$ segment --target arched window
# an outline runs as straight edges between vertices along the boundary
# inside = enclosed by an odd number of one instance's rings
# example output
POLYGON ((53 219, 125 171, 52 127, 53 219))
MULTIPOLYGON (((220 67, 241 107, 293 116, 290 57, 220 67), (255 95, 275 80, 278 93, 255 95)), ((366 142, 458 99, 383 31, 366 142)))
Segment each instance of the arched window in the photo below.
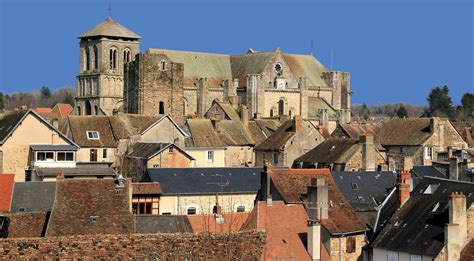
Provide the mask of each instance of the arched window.
POLYGON ((124 63, 128 63, 130 60, 130 51, 131 50, 127 49, 123 51, 123 59, 124 63))
POLYGON ((283 115, 284 113, 284 108, 285 104, 284 100, 280 99, 278 103, 278 113, 279 115, 283 115))
POLYGON ((91 105, 90 101, 86 100, 85 105, 85 110, 84 114, 86 115, 90 115, 92 114, 91 112, 92 108, 91 110, 91 105))
POLYGON ((86 63, 85 65, 85 69, 86 71, 90 70, 90 52, 88 47, 86 47, 85 52, 86 59, 84 60, 86 60, 85 63, 86 63))
POLYGON ((116 69, 117 67, 117 50, 113 48, 111 50, 110 48, 109 55, 109 68, 112 69, 116 69))
POLYGON ((159 104, 159 114, 164 114, 165 112, 164 106, 164 102, 162 101, 160 101, 159 104))
POLYGON ((273 117, 274 115, 274 111, 272 108, 270 111, 270 117, 273 117))
POLYGON ((98 69, 99 60, 98 55, 98 50, 97 46, 94 46, 94 69, 98 69))

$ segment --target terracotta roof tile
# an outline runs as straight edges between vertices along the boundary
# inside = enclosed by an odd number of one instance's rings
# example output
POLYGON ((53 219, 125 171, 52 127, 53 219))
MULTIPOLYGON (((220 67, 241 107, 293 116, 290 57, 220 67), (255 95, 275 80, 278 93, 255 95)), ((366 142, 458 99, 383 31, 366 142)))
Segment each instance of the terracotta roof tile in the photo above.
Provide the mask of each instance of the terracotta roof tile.
POLYGON ((430 131, 430 118, 405 118, 401 119, 397 118, 398 119, 392 119, 384 123, 380 131, 380 143, 385 146, 388 145, 421 145, 425 141, 432 135, 430 131))
POLYGON ((162 190, 160 184, 158 183, 132 183, 133 193, 134 195, 138 195, 138 194, 142 195, 147 194, 162 194, 162 190))
POLYGON ((347 200, 340 191, 336 185, 329 170, 327 169, 271 169, 271 178, 274 185, 287 204, 293 203, 296 204, 303 203, 302 198, 307 192, 307 188, 311 183, 311 178, 323 178, 325 179, 329 189, 329 199, 332 203, 332 205, 329 209, 329 218, 322 221, 322 225, 332 234, 348 233, 355 232, 365 231, 367 226, 360 220, 356 213, 347 200))
POLYGON ((38 237, 45 236, 42 233, 46 224, 47 212, 22 212, 18 213, 10 213, 5 215, 10 218, 10 223, 8 229, 8 238, 17 238, 34 237, 38 237))
POLYGON ((10 211, 10 208, 13 190, 14 182, 14 174, 0 174, 0 212, 5 211, 10 211))

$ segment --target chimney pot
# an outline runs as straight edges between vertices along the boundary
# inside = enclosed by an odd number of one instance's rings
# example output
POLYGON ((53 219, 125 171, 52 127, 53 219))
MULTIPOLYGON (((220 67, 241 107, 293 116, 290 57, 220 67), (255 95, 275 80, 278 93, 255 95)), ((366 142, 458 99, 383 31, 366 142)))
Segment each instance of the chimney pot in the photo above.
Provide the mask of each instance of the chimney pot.
POLYGON ((459 170, 458 161, 458 157, 454 156, 453 156, 449 158, 449 179, 454 180, 458 180, 459 178, 459 170))

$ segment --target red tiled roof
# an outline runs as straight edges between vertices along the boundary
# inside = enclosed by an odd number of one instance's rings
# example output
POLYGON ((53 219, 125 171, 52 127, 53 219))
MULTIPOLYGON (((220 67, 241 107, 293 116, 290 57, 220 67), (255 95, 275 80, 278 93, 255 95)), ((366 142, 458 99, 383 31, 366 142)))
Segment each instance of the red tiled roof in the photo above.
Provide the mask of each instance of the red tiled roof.
POLYGON ((224 218, 224 224, 220 225, 216 224, 216 218, 212 215, 191 215, 187 217, 191 225, 194 233, 201 232, 222 233, 235 232, 240 231, 241 227, 245 223, 249 216, 249 213, 231 213, 229 214, 223 214, 224 218))
POLYGON ((10 211, 10 206, 13 189, 14 183, 14 174, 0 174, 0 212, 5 211, 10 211))
POLYGON ((73 109, 73 107, 69 104, 61 103, 59 103, 55 105, 51 111, 51 112, 55 118, 64 118, 68 116, 72 113, 73 109))
POLYGON ((133 194, 139 194, 143 195, 148 194, 162 194, 162 190, 160 184, 158 183, 132 183, 133 194))
POLYGON ((352 207, 337 187, 329 170, 327 169, 270 169, 272 181, 274 185, 287 204, 294 203, 302 203, 301 197, 307 193, 307 188, 311 183, 311 178, 324 178, 328 187, 328 194, 330 203, 329 212, 329 218, 321 222, 324 227, 332 234, 349 233, 364 231, 366 230, 365 223, 361 221, 352 207))
POLYGON ((36 107, 38 108, 34 108, 33 110, 41 114, 42 113, 51 113, 52 111, 52 109, 51 108, 41 107, 36 107))
MULTIPOLYGON (((267 206, 266 202, 261 201, 256 204, 247 221, 241 230, 250 230, 254 229, 265 230, 267 234, 265 246, 261 259, 264 260, 276 259, 295 260, 312 260, 305 247, 306 242, 300 236, 307 233, 307 215, 304 206, 300 204, 296 205, 287 205, 282 201, 274 201, 271 207, 267 206)), ((323 243, 321 243, 321 261, 330 260, 329 255, 323 243)))

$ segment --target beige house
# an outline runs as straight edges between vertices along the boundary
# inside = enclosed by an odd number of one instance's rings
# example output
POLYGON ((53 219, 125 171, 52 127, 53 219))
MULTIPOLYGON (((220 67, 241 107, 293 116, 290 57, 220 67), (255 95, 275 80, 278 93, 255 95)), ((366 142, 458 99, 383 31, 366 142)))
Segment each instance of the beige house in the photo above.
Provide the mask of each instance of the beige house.
POLYGON ((252 210, 253 204, 259 186, 260 174, 261 168, 250 168, 168 168, 160 169, 156 168, 148 169, 147 175, 147 179, 152 182, 159 183, 161 188, 161 193, 159 199, 159 215, 207 215, 216 213, 216 205, 220 205, 221 213, 227 213, 248 212, 252 210))
POLYGON ((295 116, 295 118, 287 121, 283 124, 267 139, 255 148, 256 156, 256 166, 263 166, 265 162, 269 162, 274 166, 292 166, 295 159, 311 150, 322 142, 327 138, 328 134, 325 128, 314 125, 311 121, 303 120, 301 116, 295 116))
POLYGON ((226 144, 222 141, 214 130, 214 127, 212 121, 208 119, 187 119, 186 126, 190 133, 190 137, 186 141, 185 151, 191 155, 196 161, 196 167, 226 167, 226 157, 225 153, 226 149, 226 144))
POLYGON ((32 110, 22 110, 7 113, 0 115, 0 173, 11 173, 15 174, 15 182, 22 182, 31 180, 31 174, 30 170, 36 167, 74 167, 74 162, 77 157, 76 152, 79 148, 77 144, 62 133, 56 128, 43 118, 36 112, 32 110))
POLYGON ((380 133, 379 141, 382 146, 385 147, 389 164, 389 170, 402 169, 406 158, 410 158, 414 165, 431 165, 433 161, 436 161, 438 152, 448 151, 448 147, 467 148, 467 144, 448 119, 434 117, 432 118, 413 118, 393 119, 383 124, 380 133))

